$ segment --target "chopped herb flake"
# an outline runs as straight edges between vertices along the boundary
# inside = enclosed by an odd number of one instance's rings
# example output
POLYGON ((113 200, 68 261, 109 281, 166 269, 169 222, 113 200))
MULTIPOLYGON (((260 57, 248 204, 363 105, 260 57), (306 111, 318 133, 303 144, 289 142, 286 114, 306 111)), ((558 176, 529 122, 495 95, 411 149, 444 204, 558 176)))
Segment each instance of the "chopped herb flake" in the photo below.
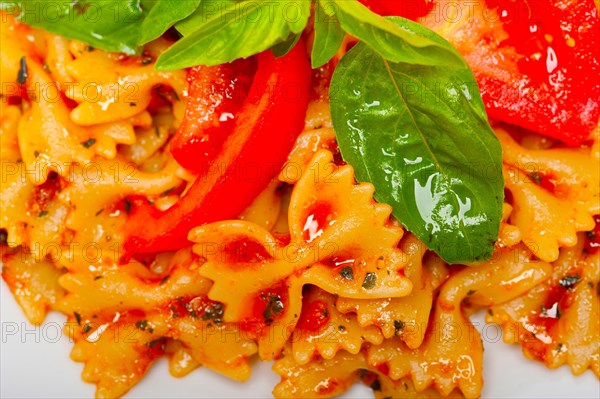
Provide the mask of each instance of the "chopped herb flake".
POLYGON ((577 284, 581 279, 579 275, 568 275, 564 277, 559 281, 559 285, 562 287, 566 288, 570 288, 577 284))
POLYGON ((395 320, 394 323, 395 335, 398 336, 402 335, 405 324, 403 321, 399 320, 395 320))
POLYGON ((363 281, 362 286, 365 289, 371 289, 375 286, 377 277, 375 273, 373 272, 367 272, 363 281))
POLYGON ((73 313, 78 325, 81 325, 81 315, 77 312, 73 312, 73 313))
POLYGON ((89 332, 92 328, 92 327, 90 324, 86 324, 82 329, 82 333, 85 334, 89 332))
POLYGON ((354 279, 352 267, 348 266, 345 267, 340 270, 340 275, 344 278, 348 280, 352 280, 354 279))
POLYGON ((25 56, 22 56, 20 60, 20 66, 18 72, 17 79, 17 83, 21 84, 25 84, 26 81, 28 77, 27 65, 25 56))
POLYGON ((96 139, 92 138, 88 139, 88 140, 81 143, 85 148, 89 148, 96 143, 96 139))
POLYGON ((48 215, 48 211, 46 210, 39 212, 38 217, 43 217, 47 215, 48 215))
POLYGON ((145 331, 148 325, 148 324, 147 320, 139 320, 141 321, 137 321, 135 324, 137 328, 143 331, 145 331))
POLYGON ((222 319, 224 310, 222 303, 216 303, 210 306, 205 309, 204 313, 201 318, 204 321, 212 320, 215 324, 219 325, 222 323, 222 319))
POLYGON ((193 309, 192 305, 188 302, 184 304, 185 308, 188 312, 192 318, 198 318, 198 316, 197 312, 193 309))
POLYGON ((284 309, 284 305, 279 295, 268 295, 268 302, 266 308, 263 313, 263 317, 267 320, 271 319, 276 316, 282 313, 284 309))
POLYGON ((535 171, 529 173, 529 177, 532 181, 538 185, 540 185, 542 180, 542 177, 539 172, 535 171))

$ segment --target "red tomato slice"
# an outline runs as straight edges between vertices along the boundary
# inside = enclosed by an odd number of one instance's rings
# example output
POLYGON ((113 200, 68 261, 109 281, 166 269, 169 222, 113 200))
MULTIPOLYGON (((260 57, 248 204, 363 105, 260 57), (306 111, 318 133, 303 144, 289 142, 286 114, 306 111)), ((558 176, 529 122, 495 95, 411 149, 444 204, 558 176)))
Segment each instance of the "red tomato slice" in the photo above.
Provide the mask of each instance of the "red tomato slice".
POLYGON ((491 118, 517 125, 561 140, 570 145, 577 145, 586 140, 597 125, 600 114, 600 20, 593 0, 486 0, 485 4, 466 1, 455 3, 451 9, 446 2, 438 1, 433 11, 419 21, 440 34, 452 43, 465 58, 471 67, 478 82, 487 111, 491 118))
POLYGON ((434 7, 434 0, 358 0, 374 12, 380 15, 389 16, 400 16, 414 20, 427 14, 434 7))
POLYGON ((208 162, 213 160, 235 125, 235 118, 248 94, 256 68, 255 57, 230 63, 210 67, 198 66, 191 68, 188 72, 187 78, 189 85, 188 103, 184 119, 170 143, 170 149, 173 156, 180 164, 187 169, 198 172, 208 162))

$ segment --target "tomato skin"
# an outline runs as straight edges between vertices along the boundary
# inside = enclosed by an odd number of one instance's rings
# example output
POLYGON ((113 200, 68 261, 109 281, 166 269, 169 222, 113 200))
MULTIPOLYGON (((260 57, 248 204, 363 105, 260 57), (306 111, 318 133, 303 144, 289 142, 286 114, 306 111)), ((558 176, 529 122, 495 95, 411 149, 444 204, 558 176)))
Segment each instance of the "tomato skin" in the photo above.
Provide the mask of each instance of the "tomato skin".
POLYGON ((310 94, 311 68, 303 42, 299 42, 288 54, 276 59, 269 50, 258 55, 258 67, 250 92, 258 94, 248 96, 236 118, 235 126, 213 162, 216 167, 205 169, 199 174, 193 184, 171 208, 162 212, 149 203, 134 204, 125 227, 124 255, 120 258, 122 263, 128 261, 133 254, 173 250, 190 245, 187 236, 191 229, 199 225, 237 217, 279 172, 303 127, 310 94), (243 173, 257 171, 259 172, 248 176, 243 173))
MULTIPOLYGON (((500 46, 513 46, 522 57, 516 61, 521 76, 502 89, 492 82, 482 85, 482 93, 490 116, 558 139, 570 145, 577 145, 586 140, 597 124, 600 116, 600 20, 593 0, 540 0, 533 2, 535 17, 527 21, 511 20, 511 15, 502 16, 509 5, 507 0, 488 0, 488 4, 498 4, 500 19, 509 37, 500 46)), ((525 9, 519 12, 525 16, 525 9)), ((513 3, 512 9, 518 12, 513 3)))
POLYGON ((427 14, 433 8, 434 0, 358 0, 372 11, 383 16, 401 16, 409 19, 414 20, 427 14))
POLYGON ((470 19, 464 7, 461 22, 436 21, 436 16, 441 15, 442 1, 437 4, 430 16, 420 19, 422 23, 436 31, 452 43, 465 58, 473 71, 479 86, 488 115, 493 119, 516 125, 560 140, 568 145, 575 146, 588 139, 591 132, 597 126, 600 115, 600 20, 593 0, 533 0, 525 1, 503 0, 486 0, 485 4, 479 3, 480 8, 472 10, 470 19))
POLYGON ((200 171, 203 163, 212 161, 235 126, 235 118, 248 94, 256 68, 255 58, 245 60, 238 60, 231 63, 208 67, 204 66, 195 66, 188 71, 187 80, 189 84, 188 102, 184 118, 176 133, 170 143, 170 151, 179 164, 189 170, 200 171))
POLYGON ((330 316, 327 303, 320 300, 315 300, 305 305, 304 303, 301 315, 298 321, 297 327, 306 331, 318 331, 329 322, 330 316))

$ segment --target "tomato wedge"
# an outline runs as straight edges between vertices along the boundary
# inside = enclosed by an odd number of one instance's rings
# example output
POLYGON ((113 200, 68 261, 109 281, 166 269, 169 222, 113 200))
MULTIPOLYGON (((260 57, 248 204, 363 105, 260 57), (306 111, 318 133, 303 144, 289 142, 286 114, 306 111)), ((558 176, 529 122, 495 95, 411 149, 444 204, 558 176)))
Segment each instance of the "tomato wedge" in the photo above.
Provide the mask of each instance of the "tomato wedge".
POLYGON ((387 16, 402 16, 402 17, 414 20, 427 14, 434 7, 434 0, 358 0, 363 4, 369 8, 372 11, 380 15, 387 16))
POLYGON ((577 145, 586 140, 597 125, 600 114, 600 22, 594 0, 533 0, 525 1, 503 0, 486 0, 486 3, 458 2, 453 14, 443 19, 445 2, 437 2, 434 10, 420 21, 440 34, 452 43, 465 58, 475 74, 488 114, 491 118, 520 126, 560 140, 569 145, 577 145))
POLYGON ((187 192, 169 209, 161 212, 147 201, 133 200, 126 226, 124 252, 121 261, 125 262, 134 254, 178 249, 191 243, 186 239, 190 229, 201 224, 237 217, 279 172, 303 127, 310 93, 311 67, 304 44, 300 41, 287 55, 276 59, 269 50, 258 55, 258 67, 250 89, 250 94, 244 102, 235 120, 234 128, 223 144, 222 148, 208 168, 204 168, 187 192))
POLYGON ((248 94, 256 68, 255 58, 238 60, 231 63, 208 67, 204 66, 195 66, 188 71, 187 78, 189 86, 188 102, 184 119, 170 143, 170 151, 179 164, 188 169, 196 172, 201 170, 203 162, 209 162, 213 160, 235 125, 234 120, 248 94))

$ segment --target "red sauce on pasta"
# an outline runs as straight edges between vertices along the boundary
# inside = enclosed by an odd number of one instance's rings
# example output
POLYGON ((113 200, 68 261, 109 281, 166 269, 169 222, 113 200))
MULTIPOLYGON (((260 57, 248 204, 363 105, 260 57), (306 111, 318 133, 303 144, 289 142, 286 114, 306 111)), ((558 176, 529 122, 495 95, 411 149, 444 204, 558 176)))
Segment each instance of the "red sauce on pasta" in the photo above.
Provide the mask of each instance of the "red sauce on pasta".
POLYGON ((266 260, 271 259, 271 255, 267 251, 261 243, 249 239, 245 237, 240 237, 239 239, 226 243, 223 253, 227 254, 227 263, 231 264, 244 263, 260 263, 266 260))
POLYGON ((49 174, 48 179, 44 183, 40 185, 35 188, 35 202, 39 208, 40 212, 46 211, 50 202, 55 198, 56 194, 62 190, 66 184, 62 182, 58 175, 54 172, 49 174))
POLYGON ((330 314, 327 303, 323 301, 317 300, 303 305, 302 312, 297 326, 303 330, 312 331, 318 331, 328 323, 330 319, 330 314))
POLYGON ((273 286, 260 292, 249 305, 248 312, 250 316, 243 320, 239 324, 241 330, 248 332, 259 337, 264 327, 270 325, 286 311, 286 308, 289 303, 288 286, 283 281, 273 286))
POLYGON ((334 224, 336 220, 336 215, 329 203, 315 203, 307 210, 303 230, 304 239, 309 243, 321 236, 325 228, 334 224))

